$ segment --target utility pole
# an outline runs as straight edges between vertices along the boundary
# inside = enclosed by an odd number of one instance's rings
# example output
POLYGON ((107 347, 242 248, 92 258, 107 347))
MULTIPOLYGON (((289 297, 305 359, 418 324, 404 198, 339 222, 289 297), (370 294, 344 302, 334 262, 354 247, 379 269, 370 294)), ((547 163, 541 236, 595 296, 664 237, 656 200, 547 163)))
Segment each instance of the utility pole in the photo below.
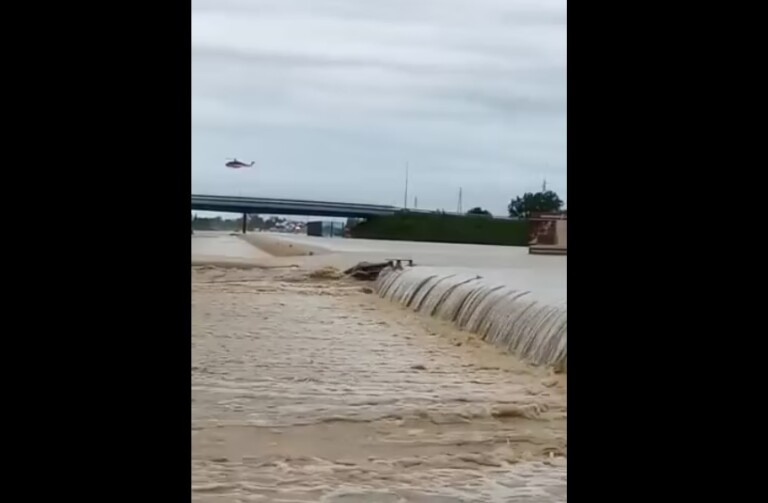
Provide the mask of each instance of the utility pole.
POLYGON ((462 213, 462 188, 460 188, 459 191, 458 202, 457 209, 457 213, 460 214, 462 213))
POLYGON ((409 172, 408 174, 409 168, 408 164, 406 161, 405 180, 404 203, 404 209, 407 209, 408 197, 408 178, 409 172))

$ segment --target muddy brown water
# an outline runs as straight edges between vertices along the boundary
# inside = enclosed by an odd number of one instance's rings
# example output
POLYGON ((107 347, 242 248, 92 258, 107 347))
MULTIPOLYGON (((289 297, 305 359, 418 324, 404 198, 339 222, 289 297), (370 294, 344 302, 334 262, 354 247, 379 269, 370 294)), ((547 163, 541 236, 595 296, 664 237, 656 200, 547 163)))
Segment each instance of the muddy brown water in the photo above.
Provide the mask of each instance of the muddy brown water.
POLYGON ((566 473, 566 377, 527 365, 491 346, 436 320, 426 319, 364 291, 362 284, 345 280, 313 279, 305 267, 274 269, 245 269, 204 266, 192 270, 192 467, 193 501, 356 502, 428 502, 565 501, 566 473))

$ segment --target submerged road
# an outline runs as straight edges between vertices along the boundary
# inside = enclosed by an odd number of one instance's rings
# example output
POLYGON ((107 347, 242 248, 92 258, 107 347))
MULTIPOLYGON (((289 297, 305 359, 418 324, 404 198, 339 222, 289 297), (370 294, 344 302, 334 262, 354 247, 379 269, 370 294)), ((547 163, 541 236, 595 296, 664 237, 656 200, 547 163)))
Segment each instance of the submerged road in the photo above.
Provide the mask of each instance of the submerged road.
POLYGON ((332 264, 343 269, 362 261, 379 261, 391 258, 412 258, 417 265, 449 268, 453 271, 479 274, 485 277, 556 298, 565 299, 567 292, 567 256, 553 256, 529 255, 527 247, 517 247, 440 243, 336 238, 329 238, 290 234, 266 233, 251 233, 245 239, 268 250, 286 251, 286 246, 293 246, 293 250, 305 249, 322 256, 302 261, 317 266, 332 264))

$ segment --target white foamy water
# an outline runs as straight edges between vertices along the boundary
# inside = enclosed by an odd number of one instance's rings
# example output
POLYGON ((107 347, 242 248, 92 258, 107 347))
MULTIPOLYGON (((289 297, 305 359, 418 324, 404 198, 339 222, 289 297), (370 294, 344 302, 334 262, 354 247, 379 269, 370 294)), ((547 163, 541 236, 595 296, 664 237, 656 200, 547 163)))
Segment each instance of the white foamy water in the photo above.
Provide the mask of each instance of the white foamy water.
POLYGON ((560 298, 557 291, 543 289, 536 293, 521 287, 516 287, 496 279, 445 268, 414 267, 400 270, 385 269, 375 284, 380 296, 396 302, 415 311, 453 323, 459 328, 478 335, 483 339, 515 354, 533 363, 565 368, 567 356, 567 305, 564 297, 560 298))

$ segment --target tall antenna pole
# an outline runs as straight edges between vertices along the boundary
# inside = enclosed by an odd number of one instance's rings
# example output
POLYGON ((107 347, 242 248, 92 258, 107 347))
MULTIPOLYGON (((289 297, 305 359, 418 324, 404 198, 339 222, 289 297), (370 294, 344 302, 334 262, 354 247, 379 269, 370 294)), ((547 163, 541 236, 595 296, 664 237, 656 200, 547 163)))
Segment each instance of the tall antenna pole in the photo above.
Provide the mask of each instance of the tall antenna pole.
POLYGON ((461 214, 462 212, 462 189, 460 186, 458 200, 457 213, 461 214))
POLYGON ((408 183, 409 167, 407 162, 406 161, 405 179, 405 183, 404 202, 404 209, 407 209, 408 197, 408 183))
POLYGON ((416 196, 414 196, 414 209, 418 209, 418 197, 416 196))
POLYGON ((546 192, 547 188, 546 190, 546 178, 544 178, 542 186, 542 192, 546 192))

